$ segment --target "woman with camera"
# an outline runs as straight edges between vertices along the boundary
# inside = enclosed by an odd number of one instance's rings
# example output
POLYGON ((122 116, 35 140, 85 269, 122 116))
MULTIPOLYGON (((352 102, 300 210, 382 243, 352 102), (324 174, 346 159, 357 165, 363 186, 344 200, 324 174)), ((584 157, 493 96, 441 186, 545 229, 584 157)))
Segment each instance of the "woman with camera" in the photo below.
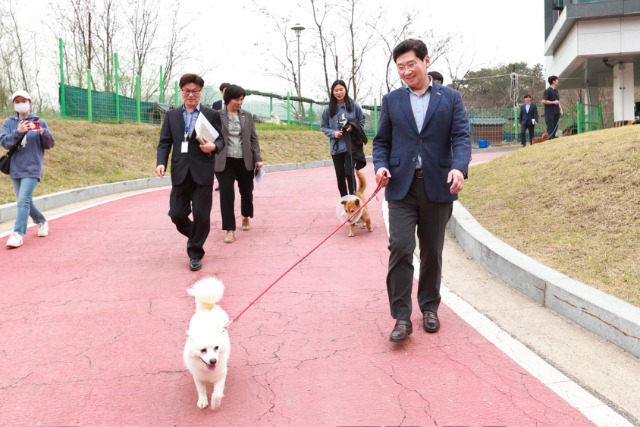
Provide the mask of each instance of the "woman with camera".
POLYGON ((17 145, 16 149, 11 158, 10 176, 17 199, 17 215, 13 230, 6 243, 7 248, 17 248, 23 244, 23 236, 27 234, 27 223, 30 216, 38 227, 37 236, 42 237, 48 236, 48 224, 44 216, 33 202, 32 197, 35 188, 42 177, 44 150, 53 147, 55 143, 54 139, 45 121, 39 118, 31 112, 32 102, 29 93, 23 90, 18 90, 11 96, 16 115, 7 118, 3 123, 0 138, 0 145, 8 150, 17 145))
POLYGON ((254 213, 253 197, 254 181, 254 175, 263 165, 258 137, 252 114, 245 110, 241 109, 246 92, 241 86, 231 84, 225 89, 223 97, 225 106, 219 113, 222 123, 221 132, 225 144, 223 150, 216 156, 215 165, 215 174, 219 183, 220 203, 220 208, 222 220, 222 229, 227 232, 223 242, 232 244, 235 240, 236 220, 234 211, 235 199, 235 191, 234 184, 237 180, 241 200, 242 230, 247 232, 250 228, 250 220, 254 213))
POLYGON ((351 194, 355 194, 356 187, 354 179, 354 159, 349 154, 349 149, 346 132, 351 132, 352 128, 351 123, 357 123, 363 130, 365 123, 365 117, 359 104, 349 97, 346 83, 342 80, 336 80, 331 87, 331 94, 329 104, 322 113, 321 130, 329 139, 329 145, 337 180, 338 187, 341 197, 351 194))

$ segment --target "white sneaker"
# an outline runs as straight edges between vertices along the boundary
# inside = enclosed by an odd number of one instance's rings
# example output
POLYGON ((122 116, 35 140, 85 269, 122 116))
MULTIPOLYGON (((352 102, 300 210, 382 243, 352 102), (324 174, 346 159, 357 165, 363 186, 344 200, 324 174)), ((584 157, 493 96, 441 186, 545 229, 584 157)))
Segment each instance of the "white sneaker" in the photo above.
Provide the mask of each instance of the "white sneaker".
POLYGON ((6 243, 7 248, 16 248, 20 247, 23 243, 23 239, 21 235, 20 234, 16 232, 12 232, 9 238, 6 243))
POLYGON ((46 222, 38 224, 38 229, 37 236, 40 237, 44 237, 48 236, 49 232, 48 226, 48 222, 44 221, 46 222))

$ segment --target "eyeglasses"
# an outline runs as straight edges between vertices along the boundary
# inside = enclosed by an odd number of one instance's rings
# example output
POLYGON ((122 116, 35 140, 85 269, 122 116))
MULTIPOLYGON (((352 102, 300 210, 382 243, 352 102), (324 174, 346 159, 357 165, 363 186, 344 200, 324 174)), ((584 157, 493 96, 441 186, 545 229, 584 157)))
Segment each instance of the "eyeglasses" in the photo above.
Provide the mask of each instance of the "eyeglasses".
POLYGON ((417 64, 418 63, 412 62, 414 63, 410 63, 405 66, 398 66, 397 69, 398 73, 401 74, 412 71, 416 68, 417 64))
POLYGON ((188 96, 190 95, 194 95, 194 96, 201 92, 201 89, 190 90, 186 89, 182 89, 181 91, 186 95, 188 96))

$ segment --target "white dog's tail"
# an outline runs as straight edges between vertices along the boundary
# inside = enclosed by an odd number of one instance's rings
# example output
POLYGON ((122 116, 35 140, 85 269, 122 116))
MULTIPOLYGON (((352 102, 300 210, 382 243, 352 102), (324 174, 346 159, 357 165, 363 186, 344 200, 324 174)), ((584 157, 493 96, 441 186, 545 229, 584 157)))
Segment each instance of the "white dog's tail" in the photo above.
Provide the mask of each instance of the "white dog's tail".
POLYGON ((214 277, 209 277, 196 282, 191 288, 187 290, 188 294, 195 297, 196 306, 196 310, 213 311, 216 307, 217 303, 221 300, 224 290, 224 286, 222 282, 214 277))

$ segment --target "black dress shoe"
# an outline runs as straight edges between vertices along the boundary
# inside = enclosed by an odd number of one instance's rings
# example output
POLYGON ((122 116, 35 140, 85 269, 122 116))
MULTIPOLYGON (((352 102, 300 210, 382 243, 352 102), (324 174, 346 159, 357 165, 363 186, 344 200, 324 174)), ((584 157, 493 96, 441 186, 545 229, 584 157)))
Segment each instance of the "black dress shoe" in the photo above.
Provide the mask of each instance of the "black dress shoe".
POLYGON ((436 313, 431 311, 425 311, 423 314, 423 326, 425 331, 429 333, 434 333, 438 331, 440 327, 440 323, 438 317, 436 313))
POLYGON ((397 321, 391 333, 390 337, 390 341, 395 342, 401 342, 406 340, 408 336, 413 332, 412 323, 408 320, 397 320, 397 321))
POLYGON ((202 267, 202 262, 200 259, 192 258, 190 260, 190 266, 189 266, 191 271, 197 271, 201 269, 202 267))

